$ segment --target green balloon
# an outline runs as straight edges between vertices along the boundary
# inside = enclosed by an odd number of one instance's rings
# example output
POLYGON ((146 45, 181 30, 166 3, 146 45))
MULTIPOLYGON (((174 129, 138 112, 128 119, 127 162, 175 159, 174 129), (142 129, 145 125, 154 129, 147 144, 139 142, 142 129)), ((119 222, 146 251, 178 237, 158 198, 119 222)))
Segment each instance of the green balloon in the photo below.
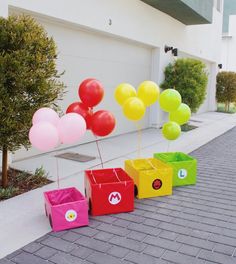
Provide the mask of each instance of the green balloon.
POLYGON ((163 125, 162 132, 163 136, 168 140, 175 140, 180 136, 181 130, 180 126, 175 122, 169 121, 171 122, 168 122, 163 125))
POLYGON ((182 100, 181 96, 179 92, 173 89, 166 89, 161 93, 159 101, 161 109, 167 112, 171 112, 177 110, 180 105, 182 101, 182 100))
POLYGON ((170 112, 169 117, 170 121, 172 121, 178 123, 180 125, 182 125, 188 122, 191 116, 191 111, 188 105, 183 103, 182 103, 176 111, 170 112))

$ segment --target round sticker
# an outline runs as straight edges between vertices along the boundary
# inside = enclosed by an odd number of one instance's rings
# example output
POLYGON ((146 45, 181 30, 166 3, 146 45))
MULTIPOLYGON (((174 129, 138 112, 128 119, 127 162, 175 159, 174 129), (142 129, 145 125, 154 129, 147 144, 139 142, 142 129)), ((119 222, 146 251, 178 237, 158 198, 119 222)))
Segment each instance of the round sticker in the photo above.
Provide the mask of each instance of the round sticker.
POLYGON ((110 193, 110 194, 108 198, 109 203, 113 205, 115 205, 119 203, 120 203, 121 199, 121 194, 118 192, 114 192, 110 193))
POLYGON ((71 222, 75 221, 77 217, 77 212, 74 210, 68 210, 65 215, 65 217, 66 221, 71 222))
POLYGON ((178 172, 178 177, 181 179, 183 179, 187 177, 187 170, 185 169, 180 169, 178 172))
POLYGON ((152 184, 153 189, 158 190, 160 189, 162 185, 162 181, 159 179, 155 179, 152 184))

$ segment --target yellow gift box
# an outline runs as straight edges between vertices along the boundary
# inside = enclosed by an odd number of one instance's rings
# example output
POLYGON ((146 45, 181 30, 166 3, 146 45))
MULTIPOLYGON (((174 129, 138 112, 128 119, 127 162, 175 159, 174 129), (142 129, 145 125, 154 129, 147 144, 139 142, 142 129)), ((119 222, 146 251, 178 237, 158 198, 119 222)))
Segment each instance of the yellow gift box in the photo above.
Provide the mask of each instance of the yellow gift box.
POLYGON ((135 185, 135 194, 139 199, 159 196, 172 195, 172 183, 173 171, 172 167, 166 164, 161 161, 154 158, 149 158, 145 159, 125 160, 125 170, 130 177, 133 178, 135 185))

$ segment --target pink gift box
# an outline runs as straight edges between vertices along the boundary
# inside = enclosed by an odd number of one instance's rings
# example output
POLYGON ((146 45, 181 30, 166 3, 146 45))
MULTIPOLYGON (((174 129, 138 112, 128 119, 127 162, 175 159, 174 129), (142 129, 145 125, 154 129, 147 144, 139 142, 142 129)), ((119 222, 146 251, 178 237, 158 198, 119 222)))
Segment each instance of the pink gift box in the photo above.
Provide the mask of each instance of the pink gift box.
POLYGON ((68 188, 50 191, 44 193, 45 203, 45 208, 46 214, 49 218, 49 221, 53 231, 59 231, 88 225, 88 206, 87 201, 85 198, 76 188, 72 187, 73 188, 68 188))

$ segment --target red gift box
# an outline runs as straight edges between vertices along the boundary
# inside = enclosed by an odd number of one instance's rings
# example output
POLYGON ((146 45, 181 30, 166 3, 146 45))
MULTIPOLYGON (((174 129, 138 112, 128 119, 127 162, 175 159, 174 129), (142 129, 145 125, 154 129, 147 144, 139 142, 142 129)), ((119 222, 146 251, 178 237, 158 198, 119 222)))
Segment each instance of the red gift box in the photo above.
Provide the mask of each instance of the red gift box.
POLYGON ((90 214, 94 216, 133 211, 134 209, 134 182, 123 169, 119 168, 113 168, 109 169, 89 170, 85 171, 85 193, 89 202, 90 214))

